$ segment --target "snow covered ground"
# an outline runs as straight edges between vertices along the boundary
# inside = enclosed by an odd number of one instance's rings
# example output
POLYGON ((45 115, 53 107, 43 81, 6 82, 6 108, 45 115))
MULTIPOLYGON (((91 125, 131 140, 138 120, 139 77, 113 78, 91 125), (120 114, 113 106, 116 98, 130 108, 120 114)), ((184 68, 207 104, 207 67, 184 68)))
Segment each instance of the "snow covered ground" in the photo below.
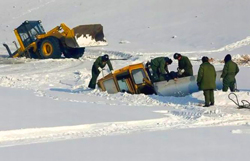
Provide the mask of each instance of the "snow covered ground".
MULTIPOLYGON (((127 1, 113 0, 94 0, 90 1, 82 0, 63 1, 53 0, 43 0, 23 1, 11 0, 0 2, 1 10, 0 41, 8 43, 13 52, 15 48, 12 42, 15 38, 13 30, 25 20, 42 20, 45 30, 48 30, 63 22, 72 27, 82 24, 101 23, 104 27, 104 33, 110 45, 100 48, 88 48, 81 59, 35 60, 21 58, 15 59, 8 59, 4 47, 0 46, 0 123, 0 155, 2 160, 52 160, 159 160, 191 160, 195 161, 208 160, 249 160, 250 122, 250 109, 237 109, 234 103, 228 99, 228 94, 220 91, 215 92, 216 99, 215 106, 207 108, 200 107, 199 103, 204 103, 203 92, 198 92, 185 97, 165 97, 153 95, 131 95, 126 93, 110 94, 97 90, 89 91, 87 86, 91 77, 91 67, 95 59, 100 55, 109 54, 112 59, 129 59, 127 60, 112 60, 113 68, 118 69, 127 65, 146 61, 158 56, 173 56, 174 52, 179 52, 190 57, 194 66, 194 73, 197 73, 200 63, 199 59, 205 55, 213 58, 217 71, 223 68, 221 61, 227 53, 233 54, 233 58, 240 66, 240 72, 237 76, 237 85, 240 90, 237 94, 240 100, 250 100, 249 69, 250 65, 248 60, 250 47, 249 13, 250 1, 223 0, 219 1, 192 0, 185 2, 178 0, 131 0, 127 1)), ((178 62, 174 61, 173 65, 170 66, 170 70, 175 70, 178 62)))

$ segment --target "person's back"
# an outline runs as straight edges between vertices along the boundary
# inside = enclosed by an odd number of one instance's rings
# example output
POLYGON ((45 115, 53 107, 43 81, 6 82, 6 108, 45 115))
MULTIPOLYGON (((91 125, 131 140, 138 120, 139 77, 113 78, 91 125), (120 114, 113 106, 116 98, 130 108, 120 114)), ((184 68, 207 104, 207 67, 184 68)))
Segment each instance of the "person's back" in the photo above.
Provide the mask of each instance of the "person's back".
POLYGON ((96 60, 93 65, 97 68, 99 67, 103 68, 107 65, 105 64, 108 64, 108 66, 111 72, 112 69, 113 71, 113 69, 112 65, 109 59, 105 61, 103 61, 103 56, 99 56, 96 60))
POLYGON ((163 57, 158 57, 151 60, 151 65, 153 65, 157 67, 159 67, 162 63, 165 64, 165 58, 163 57))
POLYGON ((179 67, 180 69, 184 69, 185 70, 183 74, 183 76, 193 76, 193 71, 192 67, 193 67, 188 57, 184 56, 182 56, 182 57, 179 61, 179 63, 178 61, 179 67))
POLYGON ((229 54, 227 54, 224 59, 225 63, 221 77, 223 80, 223 91, 226 92, 230 87, 231 92, 234 92, 235 90, 235 85, 236 81, 235 77, 239 71, 238 65, 234 62, 231 59, 231 55, 229 54))
POLYGON ((236 75, 239 71, 238 65, 234 62, 231 60, 229 61, 225 64, 225 67, 223 71, 222 77, 230 79, 234 79, 236 75))
POLYGON ((200 83, 200 87, 202 90, 211 89, 215 89, 216 87, 216 72, 214 66, 208 62, 205 62, 200 65, 200 69, 198 75, 198 80, 200 80, 201 84, 200 83), (201 70, 203 71, 200 71, 201 70))
POLYGON ((202 62, 203 62, 200 66, 198 73, 197 82, 197 84, 200 90, 204 90, 203 91, 205 98, 205 103, 204 107, 209 107, 210 105, 214 105, 214 89, 216 89, 216 73, 215 69, 213 65, 209 63, 209 58, 205 56, 202 58, 202 62))
POLYGON ((167 57, 158 57, 151 60, 151 67, 153 74, 153 78, 151 79, 155 82, 165 80, 165 74, 168 74, 169 73, 168 68, 168 64, 169 66, 172 62, 172 60, 167 57))
POLYGON ((153 69, 155 73, 159 72, 159 74, 164 74, 166 70, 165 71, 166 64, 165 57, 158 57, 151 60, 151 65, 152 71, 153 69))

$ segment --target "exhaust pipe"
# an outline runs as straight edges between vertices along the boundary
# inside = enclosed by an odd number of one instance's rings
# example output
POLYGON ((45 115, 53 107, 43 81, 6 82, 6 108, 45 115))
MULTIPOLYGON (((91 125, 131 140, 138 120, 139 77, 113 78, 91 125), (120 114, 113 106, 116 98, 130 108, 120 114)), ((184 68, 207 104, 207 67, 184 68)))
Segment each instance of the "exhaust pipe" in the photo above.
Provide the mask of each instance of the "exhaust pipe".
POLYGON ((16 41, 13 41, 13 43, 15 46, 18 51, 18 47, 16 41))
POLYGON ((11 58, 13 57, 13 55, 10 49, 7 44, 4 43, 3 45, 6 49, 8 53, 11 58))

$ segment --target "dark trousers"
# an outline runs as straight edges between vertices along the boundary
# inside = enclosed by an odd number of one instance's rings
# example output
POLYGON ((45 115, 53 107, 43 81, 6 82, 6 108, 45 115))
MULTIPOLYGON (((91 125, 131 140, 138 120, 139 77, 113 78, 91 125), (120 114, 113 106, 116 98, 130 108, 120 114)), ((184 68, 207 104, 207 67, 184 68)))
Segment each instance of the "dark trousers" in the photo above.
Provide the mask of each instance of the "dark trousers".
POLYGON ((205 105, 215 104, 214 103, 214 90, 212 89, 208 89, 210 90, 203 90, 205 98, 205 105))
POLYGON ((100 73, 98 69, 96 69, 93 65, 92 70, 92 77, 89 83, 88 87, 92 89, 95 89, 97 79, 100 73))
POLYGON ((224 92, 228 91, 228 89, 229 87, 231 92, 235 92, 235 85, 236 81, 234 79, 233 81, 223 80, 223 90, 224 92))

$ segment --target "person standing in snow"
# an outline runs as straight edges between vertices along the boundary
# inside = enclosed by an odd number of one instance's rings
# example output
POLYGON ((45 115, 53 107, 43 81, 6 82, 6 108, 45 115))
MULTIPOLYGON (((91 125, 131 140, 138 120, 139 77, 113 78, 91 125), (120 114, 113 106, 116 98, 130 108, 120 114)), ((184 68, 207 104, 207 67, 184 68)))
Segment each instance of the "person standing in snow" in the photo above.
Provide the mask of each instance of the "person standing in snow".
POLYGON ((92 89, 95 89, 97 79, 100 73, 106 65, 107 63, 109 68, 109 69, 113 74, 113 68, 111 63, 109 59, 109 57, 106 53, 105 55, 101 56, 98 57, 94 63, 92 67, 92 77, 89 83, 88 87, 92 89))
POLYGON ((235 77, 239 71, 238 65, 234 62, 230 59, 232 59, 230 54, 227 54, 224 59, 224 63, 225 63, 221 77, 221 81, 223 82, 223 91, 226 92, 230 87, 231 92, 235 92, 236 88, 235 87, 236 81, 235 77))
POLYGON ((161 81, 165 80, 165 75, 168 74, 169 74, 168 65, 172 64, 172 60, 170 58, 166 57, 157 57, 159 58, 155 58, 151 60, 151 68, 153 72, 153 80, 154 82, 161 81))
POLYGON ((209 63, 209 61, 208 57, 204 57, 206 56, 202 57, 202 64, 201 64, 198 72, 197 83, 198 86, 200 90, 203 90, 205 98, 205 105, 202 107, 208 107, 214 105, 214 89, 216 89, 216 73, 215 69, 213 65, 209 63))
POLYGON ((179 77, 182 77, 193 76, 193 67, 188 57, 182 55, 178 53, 175 53, 173 57, 174 57, 174 59, 178 60, 178 69, 177 67, 179 77))

